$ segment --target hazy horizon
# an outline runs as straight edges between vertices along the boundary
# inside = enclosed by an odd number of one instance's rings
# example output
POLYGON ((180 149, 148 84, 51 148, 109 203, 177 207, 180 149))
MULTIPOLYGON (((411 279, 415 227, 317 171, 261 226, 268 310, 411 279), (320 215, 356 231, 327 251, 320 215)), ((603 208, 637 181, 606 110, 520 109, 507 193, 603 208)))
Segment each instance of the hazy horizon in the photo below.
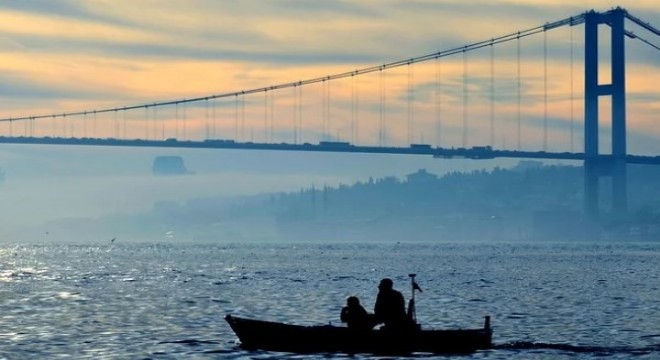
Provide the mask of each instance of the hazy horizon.
POLYGON ((517 159, 484 160, 452 159, 435 159, 429 156, 354 154, 227 150, 123 148, 85 147, 60 146, 4 145, 0 147, 0 168, 5 174, 5 182, 0 184, 0 199, 4 205, 0 209, 4 224, 2 231, 6 233, 23 227, 63 218, 82 217, 96 218, 115 213, 127 214, 151 211, 155 202, 172 201, 181 203, 196 198, 225 198, 282 192, 295 192, 302 188, 334 186, 390 176, 401 178, 420 169, 439 175, 454 171, 464 172, 479 169, 491 169, 496 166, 511 167, 518 163, 517 159), (160 155, 174 155, 181 156, 190 175, 155 176, 151 173, 154 158, 160 155))

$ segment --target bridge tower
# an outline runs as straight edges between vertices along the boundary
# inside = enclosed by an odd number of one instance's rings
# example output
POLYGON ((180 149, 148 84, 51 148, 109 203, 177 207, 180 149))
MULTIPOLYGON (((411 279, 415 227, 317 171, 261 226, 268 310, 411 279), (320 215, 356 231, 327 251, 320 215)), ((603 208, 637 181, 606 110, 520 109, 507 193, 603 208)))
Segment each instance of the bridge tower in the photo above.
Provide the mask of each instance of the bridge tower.
POLYGON ((625 33, 624 22, 626 11, 620 7, 604 13, 599 13, 592 11, 585 14, 585 102, 584 106, 585 120, 584 202, 585 214, 588 228, 594 229, 599 219, 599 177, 604 176, 610 176, 612 180, 612 215, 618 219, 622 219, 627 212, 626 131, 625 65, 624 38, 625 33), (598 67, 598 28, 599 24, 607 24, 611 30, 611 84, 599 84, 598 67), (599 149, 599 111, 598 102, 600 96, 611 96, 611 157, 600 156, 599 149))

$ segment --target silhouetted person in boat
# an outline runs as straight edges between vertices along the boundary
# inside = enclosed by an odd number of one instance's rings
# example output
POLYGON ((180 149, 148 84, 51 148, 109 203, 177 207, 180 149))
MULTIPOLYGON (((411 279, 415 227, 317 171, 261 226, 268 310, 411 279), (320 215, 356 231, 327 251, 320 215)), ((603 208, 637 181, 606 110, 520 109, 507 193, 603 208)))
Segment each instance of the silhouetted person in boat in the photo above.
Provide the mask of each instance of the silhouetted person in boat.
POLYGON ((358 298, 354 296, 349 296, 347 300, 346 306, 342 308, 340 317, 341 321, 347 323, 348 328, 358 330, 371 330, 376 324, 375 318, 373 314, 370 314, 362 307, 358 298))
POLYGON ((405 310, 405 303, 403 295, 398 291, 393 288, 393 281, 388 278, 380 280, 379 289, 374 310, 376 319, 378 323, 384 323, 386 329, 395 329, 397 330, 409 328, 412 323, 405 310))

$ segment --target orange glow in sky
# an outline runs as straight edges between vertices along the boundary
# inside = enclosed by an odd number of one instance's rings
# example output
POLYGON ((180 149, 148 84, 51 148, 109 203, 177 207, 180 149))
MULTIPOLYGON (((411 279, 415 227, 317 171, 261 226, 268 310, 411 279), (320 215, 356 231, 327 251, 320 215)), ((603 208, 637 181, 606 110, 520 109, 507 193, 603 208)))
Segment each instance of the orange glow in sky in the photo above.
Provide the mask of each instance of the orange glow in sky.
MULTIPOLYGON (((593 9, 603 12, 618 5, 653 25, 660 28, 660 8, 655 1, 540 1, 316 1, 258 1, 222 2, 209 0, 143 1, 73 1, 0 4, 0 100, 3 104, 0 117, 4 118, 110 108, 235 92, 330 75, 441 51, 542 25, 593 9)), ((582 150, 583 26, 557 28, 547 33, 547 58, 543 56, 544 34, 520 40, 520 64, 516 42, 468 53, 361 76, 242 97, 232 97, 189 104, 61 119, 35 120, 35 124, 1 122, 0 135, 69 136, 148 138, 228 138, 247 141, 306 142, 333 140, 367 144, 400 145, 417 142, 445 146, 491 145, 499 148, 564 151, 582 150), (523 123, 520 134, 517 129, 518 118, 523 123)), ((660 52, 637 40, 626 39, 629 131, 660 138, 657 122, 660 111, 660 52)), ((636 26, 632 31, 659 44, 658 37, 636 26)), ((603 53, 608 51, 607 33, 603 31, 603 53)), ((603 56, 603 81, 607 81, 606 60, 603 56)))

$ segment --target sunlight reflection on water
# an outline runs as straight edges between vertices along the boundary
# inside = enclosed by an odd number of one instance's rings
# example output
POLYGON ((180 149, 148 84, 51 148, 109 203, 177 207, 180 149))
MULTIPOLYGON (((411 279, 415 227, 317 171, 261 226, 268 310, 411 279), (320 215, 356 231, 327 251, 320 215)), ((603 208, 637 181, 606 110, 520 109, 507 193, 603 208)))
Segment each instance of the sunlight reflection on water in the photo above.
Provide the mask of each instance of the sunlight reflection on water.
MULTIPOLYGON (((416 272, 424 292, 417 297, 418 319, 429 328, 480 327, 486 314, 493 318, 495 344, 523 342, 597 346, 645 348, 657 346, 660 283, 656 268, 660 258, 660 244, 354 244, 308 245, 303 244, 219 245, 115 244, 107 246, 53 245, 0 247, 0 298, 2 302, 0 329, 0 358, 47 358, 66 355, 76 358, 172 358, 183 357, 210 358, 313 358, 317 357, 242 351, 236 347, 236 338, 222 318, 228 314, 310 325, 339 323, 338 315, 347 295, 358 295, 367 309, 372 310, 379 278, 391 277, 407 299, 410 295, 407 273, 416 272)), ((491 350, 468 357, 496 359, 523 358, 599 358, 599 354, 587 351, 579 353, 545 349, 524 350, 516 348, 491 350)), ((632 355, 625 351, 609 354, 610 358, 625 358, 632 355)), ((652 351, 637 358, 654 358, 660 354, 652 351)))

